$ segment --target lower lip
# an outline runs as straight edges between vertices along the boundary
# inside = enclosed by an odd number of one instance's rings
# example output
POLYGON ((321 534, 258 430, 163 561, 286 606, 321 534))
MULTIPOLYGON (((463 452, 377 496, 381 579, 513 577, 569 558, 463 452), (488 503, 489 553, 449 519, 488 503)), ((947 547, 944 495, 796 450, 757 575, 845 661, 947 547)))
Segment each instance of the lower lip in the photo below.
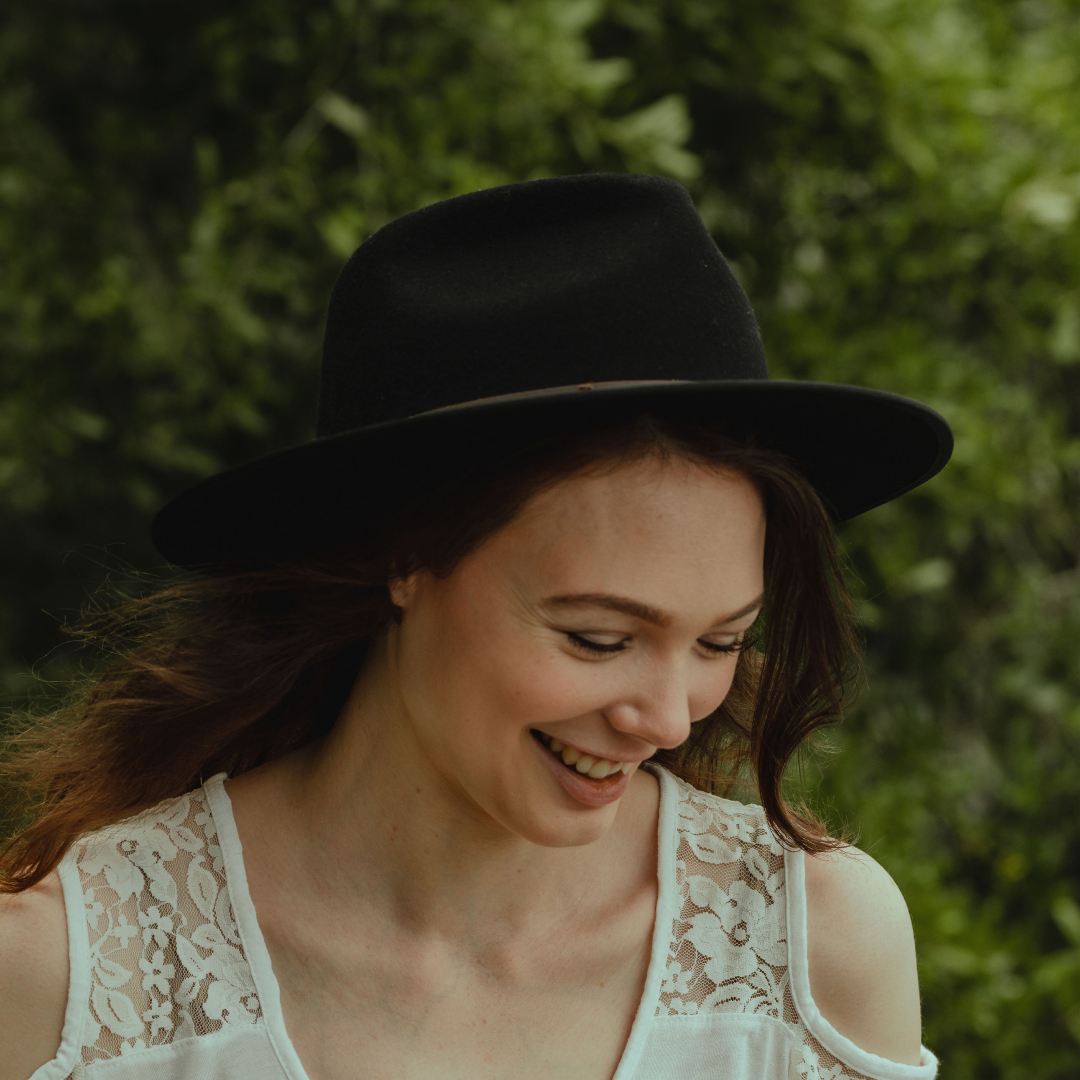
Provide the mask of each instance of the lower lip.
POLYGON ((619 773, 602 780, 597 780, 582 774, 567 766, 549 749, 531 735, 529 740, 533 742, 557 781, 566 793, 579 802, 590 807, 599 807, 607 805, 619 799, 625 792, 632 773, 619 773))

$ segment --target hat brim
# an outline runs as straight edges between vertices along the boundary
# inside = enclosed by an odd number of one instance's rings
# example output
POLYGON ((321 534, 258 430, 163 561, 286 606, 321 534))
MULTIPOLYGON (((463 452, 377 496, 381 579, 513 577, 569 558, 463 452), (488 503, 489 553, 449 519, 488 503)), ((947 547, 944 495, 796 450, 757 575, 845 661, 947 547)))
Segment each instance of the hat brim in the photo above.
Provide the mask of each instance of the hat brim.
POLYGON ((786 454, 818 491, 835 522, 845 521, 911 491, 939 472, 950 459, 954 440, 947 421, 927 405, 889 392, 838 384, 755 379, 609 385, 562 388, 481 400, 349 431, 269 454, 210 477, 181 492, 158 511, 151 525, 151 539, 162 557, 179 566, 208 569, 288 557, 343 538, 342 531, 360 527, 378 513, 379 500, 405 477, 423 477, 425 464, 471 448, 499 453, 500 440, 521 436, 535 422, 551 428, 572 427, 617 410, 690 413, 731 435, 786 454))

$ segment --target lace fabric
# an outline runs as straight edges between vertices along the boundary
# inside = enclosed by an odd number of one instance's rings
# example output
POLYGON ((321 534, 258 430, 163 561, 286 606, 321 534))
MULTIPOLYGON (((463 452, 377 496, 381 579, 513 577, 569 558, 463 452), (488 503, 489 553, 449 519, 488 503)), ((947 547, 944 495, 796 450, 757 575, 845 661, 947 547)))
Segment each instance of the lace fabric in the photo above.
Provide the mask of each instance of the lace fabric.
POLYGON ((81 839, 74 855, 83 889, 91 967, 91 993, 82 1036, 83 1065, 219 1031, 227 1025, 259 1023, 262 1013, 230 901, 216 826, 201 788, 81 839))
MULTIPOLYGON (((248 894, 238 840, 219 774, 202 787, 79 840, 71 854, 85 913, 90 971, 89 994, 81 997, 81 1053, 67 1080, 110 1074, 104 1062, 146 1053, 147 1075, 165 1075, 155 1048, 170 1047, 168 1077, 211 1076, 194 1058, 220 1069, 223 1051, 238 1064, 211 1075, 264 1080, 305 1075, 284 1029, 276 999, 277 989, 248 894), (265 1043, 268 1059, 244 1050, 265 1043), (267 999, 261 1005, 255 979, 267 999)), ((664 909, 659 911, 654 948, 660 977, 649 986, 638 1010, 650 1022, 641 1029, 618 1074, 636 1080, 679 1075, 660 1066, 649 1050, 652 1038, 670 1017, 714 1018, 719 1023, 679 1052, 707 1056, 711 1041, 745 1038, 751 1048, 763 1034, 782 1041, 784 1063, 767 1069, 770 1080, 872 1080, 881 1076, 931 1078, 936 1073, 936 1058, 919 1067, 898 1065, 845 1047, 813 1006, 805 971, 792 972, 793 954, 805 950, 805 929, 793 913, 804 900, 800 852, 786 852, 770 831, 762 808, 703 793, 664 770, 656 771, 664 793, 661 814, 664 909), (853 1061, 876 1063, 869 1072, 858 1071, 825 1048, 821 1039, 853 1061), (816 1027, 819 1039, 808 1028, 804 1016, 816 1027), (789 918, 796 931, 792 950, 789 918)))
POLYGON ((677 893, 681 905, 675 917, 665 975, 655 1015, 699 1015, 707 1013, 761 1014, 785 1022, 798 1040, 796 1075, 807 1080, 873 1080, 840 1062, 808 1031, 794 1004, 789 967, 784 849, 770 831, 762 808, 720 798, 698 790, 675 777, 680 792, 677 827, 676 872, 677 893))

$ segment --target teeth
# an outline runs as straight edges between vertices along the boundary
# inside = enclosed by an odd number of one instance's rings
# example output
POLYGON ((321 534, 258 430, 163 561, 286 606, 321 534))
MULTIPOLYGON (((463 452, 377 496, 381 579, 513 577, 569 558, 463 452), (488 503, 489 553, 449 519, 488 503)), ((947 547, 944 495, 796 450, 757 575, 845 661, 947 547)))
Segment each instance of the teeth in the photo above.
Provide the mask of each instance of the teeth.
POLYGON ((619 763, 592 757, 562 743, 553 737, 541 734, 544 740, 551 749, 560 756, 564 763, 575 768, 580 773, 595 779, 603 779, 618 771, 628 774, 633 768, 633 763, 619 763))

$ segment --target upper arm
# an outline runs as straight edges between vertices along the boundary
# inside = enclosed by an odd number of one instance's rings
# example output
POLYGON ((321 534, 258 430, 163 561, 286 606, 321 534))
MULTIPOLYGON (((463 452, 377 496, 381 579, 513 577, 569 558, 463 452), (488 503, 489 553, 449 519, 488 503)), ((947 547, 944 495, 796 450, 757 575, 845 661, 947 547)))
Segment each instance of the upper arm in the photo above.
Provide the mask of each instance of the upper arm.
POLYGON ((806 857, 807 921, 810 989, 820 1011, 834 1027, 861 1048, 897 1062, 919 1064, 921 1043, 921 1016, 914 935, 910 915, 902 893, 887 871, 860 849, 846 846, 841 852, 806 857))
POLYGON ((58 874, 55 870, 35 886, 19 894, 0 893, 0 1080, 25 1080, 40 1066, 56 1056, 61 1040, 68 990, 68 962, 66 912, 58 874))

